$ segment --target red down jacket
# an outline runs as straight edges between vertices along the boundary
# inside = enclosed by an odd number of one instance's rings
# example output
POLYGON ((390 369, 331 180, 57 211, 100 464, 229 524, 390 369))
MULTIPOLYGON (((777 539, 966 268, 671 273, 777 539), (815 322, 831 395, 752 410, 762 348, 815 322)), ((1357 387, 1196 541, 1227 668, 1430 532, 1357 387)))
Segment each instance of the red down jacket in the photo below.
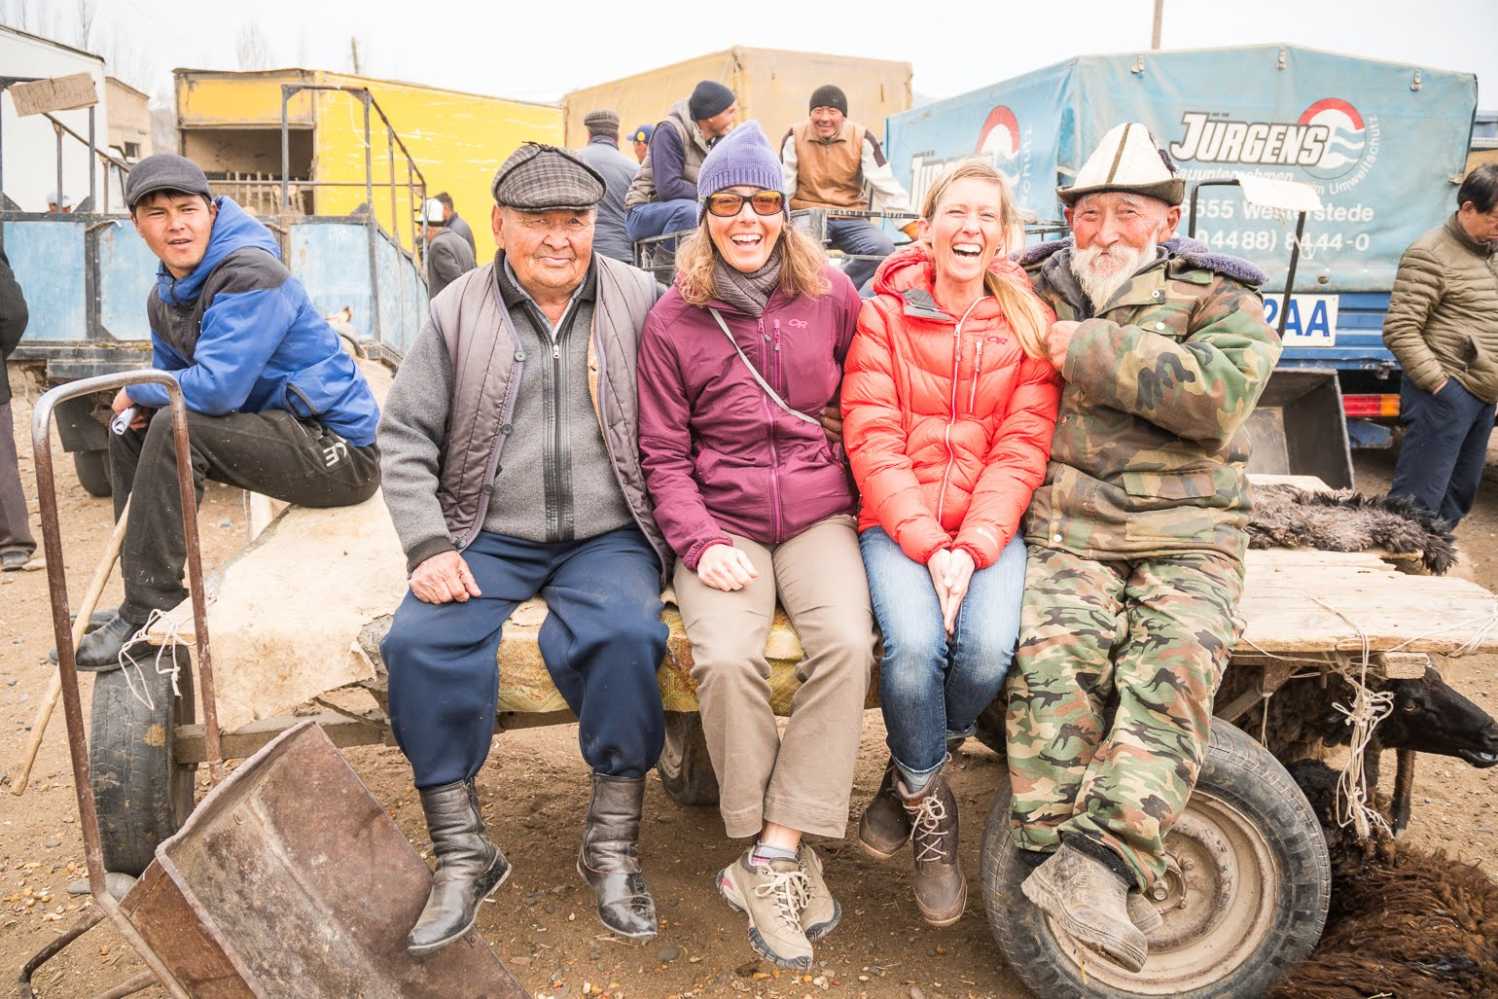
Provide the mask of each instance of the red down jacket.
MULTIPOLYGON (((992 564, 1017 530, 1034 491, 1043 480, 1057 418, 1060 378, 1048 362, 1025 355, 994 297, 982 297, 963 319, 946 312, 934 300, 934 272, 928 253, 917 244, 892 255, 880 266, 875 279, 876 298, 864 303, 847 360, 842 395, 845 446, 862 499, 859 530, 881 526, 911 559, 924 565, 938 548, 966 549, 980 570, 992 564)), ((1023 277, 1017 266, 999 257, 992 266, 1023 277)))

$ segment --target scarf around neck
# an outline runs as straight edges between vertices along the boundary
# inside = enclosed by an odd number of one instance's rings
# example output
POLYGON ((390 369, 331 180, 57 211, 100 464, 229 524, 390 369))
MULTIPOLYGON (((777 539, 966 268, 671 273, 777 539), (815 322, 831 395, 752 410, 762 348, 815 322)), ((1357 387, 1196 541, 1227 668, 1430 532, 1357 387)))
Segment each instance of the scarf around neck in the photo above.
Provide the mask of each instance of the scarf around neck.
POLYGON ((746 274, 733 268, 719 255, 715 255, 714 286, 717 297, 733 308, 757 318, 762 315, 769 300, 778 285, 783 258, 783 244, 777 244, 764 266, 755 272, 746 274))

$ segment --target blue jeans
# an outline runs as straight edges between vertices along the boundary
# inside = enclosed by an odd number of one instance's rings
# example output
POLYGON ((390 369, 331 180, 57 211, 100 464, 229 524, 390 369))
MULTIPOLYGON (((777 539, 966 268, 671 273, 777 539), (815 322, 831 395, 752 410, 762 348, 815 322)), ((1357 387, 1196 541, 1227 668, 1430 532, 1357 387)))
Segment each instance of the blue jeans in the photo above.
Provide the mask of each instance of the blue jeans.
POLYGON ((829 219, 827 223, 828 242, 830 246, 848 254, 878 256, 880 260, 862 260, 848 261, 844 267, 845 273, 856 288, 861 288, 874 274, 879 263, 895 249, 892 238, 875 224, 859 219, 829 219))
POLYGON ((483 595, 462 603, 426 604, 408 592, 380 649, 389 673, 389 713, 396 741, 411 763, 417 788, 428 788, 475 777, 488 754, 495 725, 499 677, 496 661, 503 625, 518 604, 540 594, 550 610, 537 635, 541 655, 555 685, 578 720, 581 755, 595 773, 626 778, 641 777, 656 763, 664 743, 664 716, 656 673, 666 647, 667 627, 660 621, 660 562, 640 531, 629 527, 577 542, 540 543, 484 532, 462 553, 483 595))
POLYGON ((1419 389, 1406 377, 1401 383, 1401 420, 1407 428, 1400 449, 1390 495, 1411 497, 1429 511, 1454 526, 1472 509, 1483 473, 1489 437, 1494 427, 1495 405, 1475 397, 1453 377, 1435 395, 1419 389))
POLYGON ((945 633, 938 599, 927 568, 908 558, 886 532, 876 526, 862 533, 860 542, 875 615, 883 637, 880 683, 881 705, 887 731, 887 744, 898 767, 915 779, 937 771, 945 758, 947 736, 971 735, 979 714, 997 697, 1016 650, 1026 567, 1026 551, 1023 541, 1015 535, 993 565, 975 572, 958 613, 952 637, 945 633))
POLYGON ((688 199, 679 199, 662 202, 652 202, 635 206, 628 210, 625 222, 626 234, 631 243, 643 239, 695 228, 698 222, 698 202, 688 199))

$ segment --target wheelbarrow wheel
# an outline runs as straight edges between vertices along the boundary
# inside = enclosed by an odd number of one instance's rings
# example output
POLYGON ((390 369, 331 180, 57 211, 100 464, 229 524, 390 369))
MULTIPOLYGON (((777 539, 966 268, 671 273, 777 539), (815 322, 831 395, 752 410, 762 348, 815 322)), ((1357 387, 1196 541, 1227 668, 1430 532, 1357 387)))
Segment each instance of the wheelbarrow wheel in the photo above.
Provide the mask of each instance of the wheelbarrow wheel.
POLYGON ((708 806, 717 804, 719 799, 719 784, 709 756, 700 715, 694 712, 666 711, 665 744, 656 768, 662 783, 669 796, 681 806, 708 806))
POLYGON ((92 497, 109 497, 112 493, 112 481, 109 464, 109 453, 104 450, 78 450, 73 452, 75 472, 80 483, 92 497))
MULTIPOLYGON (((153 859, 156 846, 178 830, 193 808, 195 764, 179 762, 174 756, 176 727, 193 722, 195 711, 188 649, 174 645, 181 697, 174 696, 171 672, 158 673, 154 656, 143 661, 141 667, 96 674, 93 690, 90 747, 91 780, 100 826, 105 870, 138 877, 153 859)), ((165 668, 170 660, 163 654, 161 666, 165 668)))
POLYGON ((1074 940, 1023 896, 1019 884, 1032 869, 1013 844, 1009 827, 1010 793, 1006 776, 994 798, 982 848, 982 889, 991 929, 1008 966, 1034 994, 1056 999, 1079 997, 1126 999, 1148 996, 1223 997, 1261 995, 1314 949, 1324 926, 1330 895, 1330 865, 1315 812, 1279 762, 1255 741, 1222 719, 1214 719, 1206 762, 1186 810, 1165 841, 1171 866, 1154 901, 1165 921, 1150 937, 1149 961, 1135 974, 1078 947, 1074 940))

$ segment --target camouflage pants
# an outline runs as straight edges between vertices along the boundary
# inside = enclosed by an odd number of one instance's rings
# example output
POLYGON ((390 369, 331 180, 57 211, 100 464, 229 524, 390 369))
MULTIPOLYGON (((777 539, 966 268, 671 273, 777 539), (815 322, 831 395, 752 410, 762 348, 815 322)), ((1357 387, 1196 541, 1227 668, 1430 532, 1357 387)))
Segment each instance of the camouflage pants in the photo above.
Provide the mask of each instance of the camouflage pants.
POLYGON ((1191 794, 1206 751, 1213 699, 1232 646, 1243 626, 1234 613, 1242 588, 1242 565, 1223 554, 1195 553, 1129 561, 1103 562, 1036 545, 1030 552, 1016 666, 1010 675, 1006 738, 1013 795, 1011 822, 1021 849, 1054 851, 1063 835, 1085 835, 1113 849, 1145 888, 1165 871, 1163 840, 1191 794), (1111 728, 1104 728, 1109 707, 1115 705, 1111 728))

